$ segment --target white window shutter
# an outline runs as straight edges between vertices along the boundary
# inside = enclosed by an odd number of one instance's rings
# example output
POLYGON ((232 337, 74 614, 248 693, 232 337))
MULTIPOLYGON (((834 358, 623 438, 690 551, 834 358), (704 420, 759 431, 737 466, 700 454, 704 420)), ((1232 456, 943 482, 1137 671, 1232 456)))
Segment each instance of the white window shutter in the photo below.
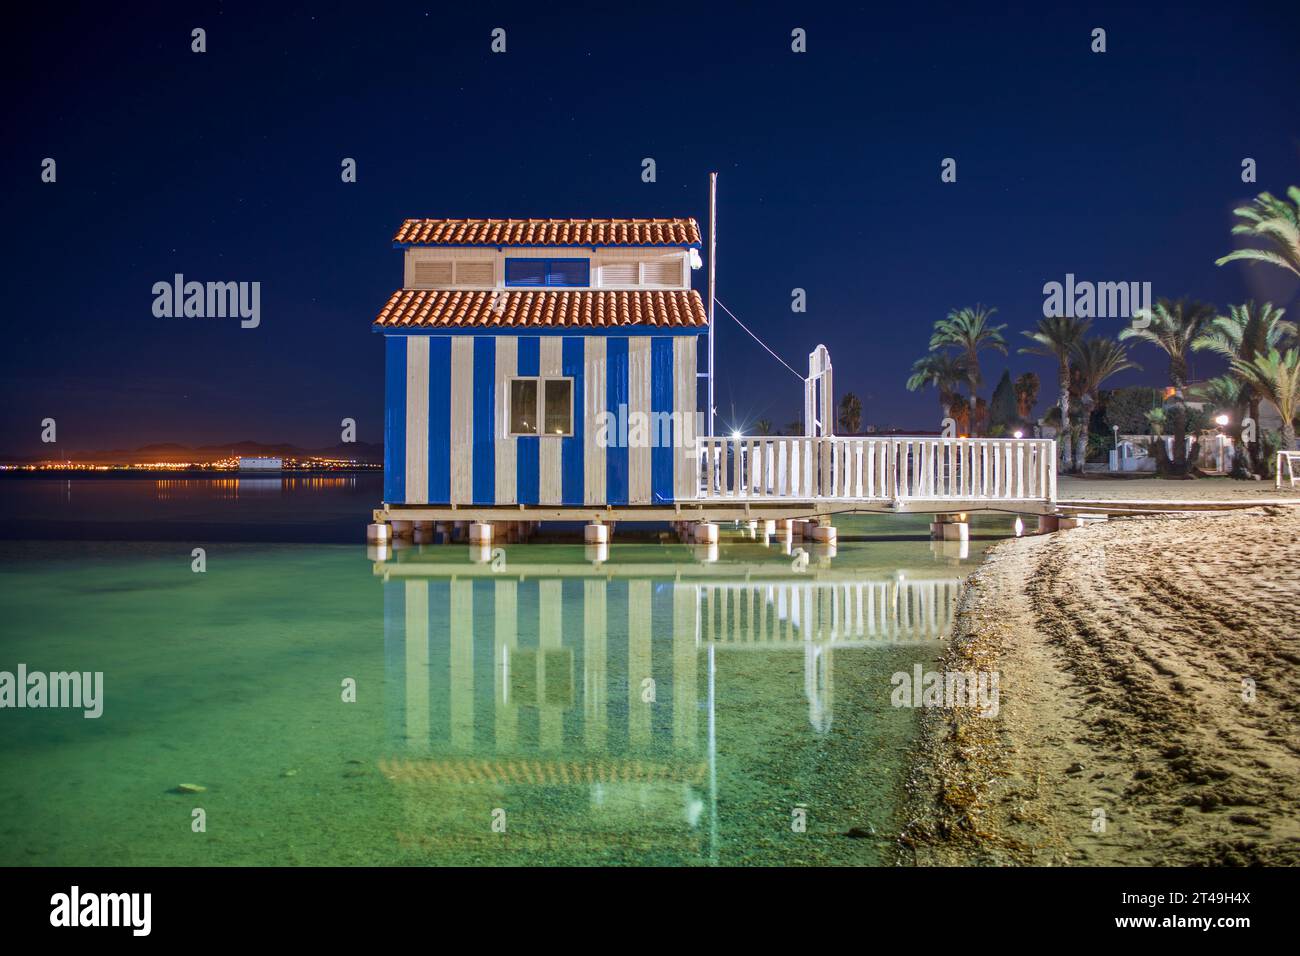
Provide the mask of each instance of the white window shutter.
POLYGON ((677 287, 682 284, 682 260, 678 257, 672 257, 646 261, 642 263, 644 284, 650 286, 670 286, 677 287))
POLYGON ((413 265, 414 286, 422 288, 429 288, 448 287, 452 285, 452 262, 448 260, 416 260, 413 265))
POLYGON ((601 263, 601 287, 634 286, 638 284, 638 262, 634 260, 614 260, 601 263))
POLYGON ((495 274, 494 263, 490 261, 457 261, 456 266, 456 273, 455 277, 456 285, 460 287, 492 287, 495 283, 495 274))

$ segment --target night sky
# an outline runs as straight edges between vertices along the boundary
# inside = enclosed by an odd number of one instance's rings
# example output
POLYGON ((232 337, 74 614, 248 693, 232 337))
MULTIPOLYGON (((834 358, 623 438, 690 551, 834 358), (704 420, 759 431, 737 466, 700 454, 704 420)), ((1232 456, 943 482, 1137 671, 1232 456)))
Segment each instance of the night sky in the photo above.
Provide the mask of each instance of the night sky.
MULTIPOLYGON (((1300 311, 1300 290, 1279 268, 1212 261, 1233 248, 1230 209, 1258 192, 1300 183, 1299 5, 1237 3, 1091 6, 1059 13, 1035 3, 1013 13, 914 4, 847 8, 640 4, 631 12, 565 12, 562 5, 420 7, 367 3, 334 8, 268 5, 66 6, 6 24, 7 118, 3 153, 6 329, 0 454, 41 454, 40 420, 57 419, 61 450, 252 440, 333 446, 343 416, 357 419, 361 441, 382 441, 382 343, 369 324, 401 279, 401 256, 389 240, 403 217, 694 216, 707 229, 707 172, 719 174, 719 298, 797 369, 818 342, 830 348, 838 393, 857 392, 873 425, 936 430, 939 416, 935 394, 904 391, 907 368, 925 350, 931 323, 955 306, 993 304, 1015 340, 1041 316, 1045 281, 1152 281, 1155 296, 1193 295, 1223 307, 1255 295, 1300 311), (242 330, 237 319, 154 318, 152 286, 178 272, 197 280, 262 282, 261 327, 242 330), (342 158, 358 160, 358 183, 340 182, 342 158), (1092 27, 1107 29, 1107 53, 1090 52, 1092 27), (191 53, 191 28, 207 29, 207 53, 191 53), (942 158, 958 160, 958 182, 940 182, 942 158), (807 289, 808 313, 791 313, 792 288, 807 289), (807 30, 808 53, 790 52, 792 28, 807 30), (1242 158, 1258 161, 1258 183, 1241 182, 1242 158), (490 32, 505 27, 508 53, 492 54, 490 32), (57 160, 57 184, 40 182, 43 158, 57 160), (657 183, 641 182, 642 158, 657 160, 657 183)), ((717 400, 721 427, 797 418, 802 385, 719 312, 717 400)), ((1045 384, 1038 412, 1051 400, 1052 365, 1016 354, 985 358, 985 396, 1004 368, 1037 371, 1045 384)), ((1147 369, 1112 381, 1165 383, 1166 362, 1141 345, 1134 355, 1147 369)), ((1195 357, 1196 377, 1218 373, 1217 359, 1195 357)), ((1119 319, 1094 323, 1113 334, 1119 319)))

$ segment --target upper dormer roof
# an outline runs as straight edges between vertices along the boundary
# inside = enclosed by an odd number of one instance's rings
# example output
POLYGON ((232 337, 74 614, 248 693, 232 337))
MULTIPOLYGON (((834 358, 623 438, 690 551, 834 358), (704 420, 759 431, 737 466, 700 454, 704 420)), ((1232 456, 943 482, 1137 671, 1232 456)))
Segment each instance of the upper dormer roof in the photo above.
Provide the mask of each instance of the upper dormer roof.
POLYGON ((406 219, 392 240, 401 245, 491 246, 687 246, 700 245, 701 236, 697 222, 692 218, 665 219, 406 219))

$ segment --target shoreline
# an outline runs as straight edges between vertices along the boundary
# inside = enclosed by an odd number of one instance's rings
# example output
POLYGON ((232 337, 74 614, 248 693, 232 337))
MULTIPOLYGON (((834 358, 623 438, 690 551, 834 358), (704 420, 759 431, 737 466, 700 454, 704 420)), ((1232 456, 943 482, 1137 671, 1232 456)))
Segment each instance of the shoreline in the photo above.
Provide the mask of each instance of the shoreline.
POLYGON ((999 542, 963 585, 952 640, 939 665, 942 669, 1000 672, 1002 706, 997 717, 983 718, 966 709, 924 710, 909 779, 897 863, 925 865, 1300 865, 1300 620, 1300 509, 1279 506, 1217 515, 1119 519, 1065 532, 999 542), (1254 680, 1254 701, 1247 703, 1245 679, 1254 680))

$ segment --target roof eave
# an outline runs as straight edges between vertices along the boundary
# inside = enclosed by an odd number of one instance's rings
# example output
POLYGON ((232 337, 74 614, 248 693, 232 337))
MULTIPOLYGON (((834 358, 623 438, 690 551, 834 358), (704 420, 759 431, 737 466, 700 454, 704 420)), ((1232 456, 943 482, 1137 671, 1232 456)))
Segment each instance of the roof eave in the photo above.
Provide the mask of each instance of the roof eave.
POLYGON ((514 243, 503 245, 492 243, 463 243, 459 244, 434 242, 405 242, 393 240, 392 247, 398 249, 404 249, 416 247, 439 248, 460 248, 493 249, 499 252, 512 248, 530 248, 581 249, 588 248, 594 251, 604 248, 702 248, 702 242, 678 243, 610 243, 593 245, 584 243, 563 245, 550 243, 514 243))

